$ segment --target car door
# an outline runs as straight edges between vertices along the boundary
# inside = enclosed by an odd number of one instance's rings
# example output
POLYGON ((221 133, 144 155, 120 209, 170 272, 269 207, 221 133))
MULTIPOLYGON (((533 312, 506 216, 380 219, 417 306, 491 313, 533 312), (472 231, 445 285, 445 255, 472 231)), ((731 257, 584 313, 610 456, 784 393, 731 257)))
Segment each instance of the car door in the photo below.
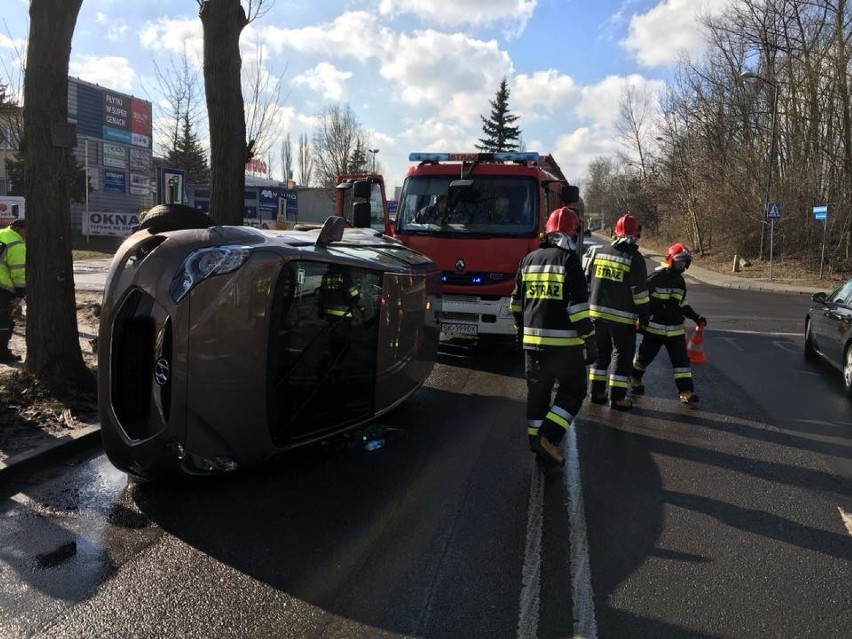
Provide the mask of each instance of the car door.
POLYGON ((819 350, 823 356, 837 366, 841 366, 845 336, 852 325, 852 280, 848 280, 831 294, 826 300, 823 308, 814 310, 812 314, 812 330, 819 350))

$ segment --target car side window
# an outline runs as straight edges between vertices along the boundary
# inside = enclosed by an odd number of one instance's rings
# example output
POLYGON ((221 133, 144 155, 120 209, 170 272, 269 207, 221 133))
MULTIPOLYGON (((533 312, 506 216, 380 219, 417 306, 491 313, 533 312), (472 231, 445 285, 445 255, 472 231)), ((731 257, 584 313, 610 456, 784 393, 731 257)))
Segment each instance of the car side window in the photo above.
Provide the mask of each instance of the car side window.
POLYGON ((852 306, 852 280, 849 280, 842 285, 828 298, 827 302, 840 305, 852 306))

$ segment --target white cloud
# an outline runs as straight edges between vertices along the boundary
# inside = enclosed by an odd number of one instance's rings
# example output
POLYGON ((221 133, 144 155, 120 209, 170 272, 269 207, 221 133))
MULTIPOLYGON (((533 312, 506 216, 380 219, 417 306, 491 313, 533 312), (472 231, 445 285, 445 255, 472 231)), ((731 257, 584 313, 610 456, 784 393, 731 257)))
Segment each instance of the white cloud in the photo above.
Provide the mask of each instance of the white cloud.
POLYGON ((400 36, 396 47, 381 61, 380 74, 398 86, 397 96, 410 107, 438 108, 438 114, 443 120, 467 122, 478 121, 478 114, 488 109, 488 100, 493 98, 502 77, 511 75, 513 70, 510 58, 495 42, 477 40, 459 33, 447 34, 429 30, 400 36))
POLYGON ((113 41, 118 41, 123 40, 126 34, 129 30, 129 28, 126 24, 122 24, 113 27, 109 29, 106 36, 108 40, 113 41))
POLYGON ((572 105, 579 97, 579 89, 572 78, 554 69, 542 70, 529 75, 521 74, 515 77, 510 90, 510 104, 511 110, 525 121, 530 122, 549 118, 553 115, 559 116, 570 110, 572 105))
POLYGON ((467 25, 478 26, 505 23, 513 34, 522 32, 536 7, 538 0, 491 0, 487 3, 479 0, 396 0, 381 0, 378 7, 379 13, 384 16, 393 16, 401 14, 412 14, 427 24, 448 27, 467 25))
POLYGON ((286 47, 299 51, 322 54, 328 56, 353 58, 362 62, 378 54, 391 45, 393 39, 389 31, 380 25, 376 16, 365 12, 346 12, 338 17, 331 23, 297 29, 290 29, 272 26, 259 29, 260 35, 272 51, 279 53, 286 47))
POLYGON ((150 50, 154 53, 166 52, 182 56, 185 50, 190 61, 200 64, 203 59, 203 32, 200 20, 196 17, 181 17, 177 18, 160 18, 153 22, 147 22, 139 32, 139 41, 142 47, 150 50))
POLYGON ((70 61, 69 69, 70 75, 92 83, 130 93, 132 91, 135 73, 126 58, 115 56, 82 56, 84 57, 70 61))
POLYGON ((621 42, 622 46, 635 55, 639 63, 648 67, 673 64, 681 54, 694 55, 700 52, 704 46, 701 34, 702 26, 699 18, 704 15, 714 15, 720 13, 729 6, 732 0, 664 0, 644 14, 633 16, 630 21, 629 33, 626 39, 621 42))
POLYGON ((312 69, 305 73, 295 77, 291 82, 297 86, 305 86, 319 93, 326 99, 333 102, 340 102, 346 94, 345 82, 353 75, 349 72, 341 71, 327 61, 318 64, 312 69))

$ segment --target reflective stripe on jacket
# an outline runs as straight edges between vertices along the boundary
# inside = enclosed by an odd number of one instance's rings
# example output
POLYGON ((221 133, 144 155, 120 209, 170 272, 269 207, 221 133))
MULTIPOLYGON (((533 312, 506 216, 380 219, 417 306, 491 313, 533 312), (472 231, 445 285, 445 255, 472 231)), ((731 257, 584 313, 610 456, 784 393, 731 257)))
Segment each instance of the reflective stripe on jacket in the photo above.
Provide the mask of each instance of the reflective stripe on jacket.
POLYGON ((21 235, 11 227, 0 229, 0 241, 6 246, 0 259, 0 287, 14 294, 16 289, 26 288, 26 250, 24 241, 21 235))
POLYGON ((547 246, 530 253, 520 261, 510 305, 518 330, 522 332, 523 348, 529 350, 544 350, 583 345, 585 339, 592 335, 594 330, 589 317, 588 289, 579 258, 574 250, 567 250, 554 246, 547 246))
POLYGON ((336 269, 331 269, 322 276, 321 287, 320 291, 322 311, 326 316, 338 317, 351 316, 353 308, 357 306, 359 295, 359 289, 352 285, 348 272, 345 277, 343 272, 336 269))
POLYGON ((647 319, 649 311, 649 296, 647 286, 647 271, 644 259, 635 244, 623 242, 617 240, 610 246, 599 247, 594 255, 594 259, 590 266, 591 273, 590 290, 590 314, 593 319, 622 324, 634 324, 637 318, 647 319))

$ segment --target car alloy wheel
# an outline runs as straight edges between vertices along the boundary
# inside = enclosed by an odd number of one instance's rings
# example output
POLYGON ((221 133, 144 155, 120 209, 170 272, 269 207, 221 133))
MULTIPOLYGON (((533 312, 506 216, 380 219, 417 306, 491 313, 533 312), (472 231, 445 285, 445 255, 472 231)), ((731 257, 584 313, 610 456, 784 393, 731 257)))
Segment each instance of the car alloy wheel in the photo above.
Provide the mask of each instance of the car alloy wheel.
POLYGON ((852 395, 852 345, 847 345, 844 355, 843 375, 845 388, 847 394, 852 395))

